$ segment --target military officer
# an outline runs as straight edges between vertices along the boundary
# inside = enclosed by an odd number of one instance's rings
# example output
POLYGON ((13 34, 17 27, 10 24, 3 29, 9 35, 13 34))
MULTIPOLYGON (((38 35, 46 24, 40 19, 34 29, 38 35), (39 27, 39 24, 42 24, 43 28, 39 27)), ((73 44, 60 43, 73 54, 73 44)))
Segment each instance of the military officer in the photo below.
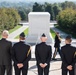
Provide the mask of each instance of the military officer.
POLYGON ((38 71, 38 75, 43 75, 44 72, 44 75, 49 75, 49 70, 50 64, 52 53, 52 51, 51 46, 46 44, 47 37, 46 37, 44 33, 43 33, 41 37, 41 43, 36 45, 35 52, 36 59, 37 63, 38 71))
POLYGON ((72 42, 71 36, 67 36, 65 40, 65 42, 66 46, 65 44, 62 48, 61 46, 61 50, 62 64, 62 68, 61 66, 62 70, 62 75, 67 75, 67 72, 69 72, 69 75, 74 75, 74 71, 75 61, 75 57, 74 56, 76 49, 75 47, 71 46, 71 40, 72 42))
POLYGON ((20 75, 22 71, 22 75, 27 75, 28 67, 28 62, 31 58, 31 53, 30 46, 26 44, 25 43, 25 34, 22 32, 19 37, 19 41, 20 40, 18 43, 14 44, 13 48, 12 49, 12 56, 14 63, 15 75, 20 75))

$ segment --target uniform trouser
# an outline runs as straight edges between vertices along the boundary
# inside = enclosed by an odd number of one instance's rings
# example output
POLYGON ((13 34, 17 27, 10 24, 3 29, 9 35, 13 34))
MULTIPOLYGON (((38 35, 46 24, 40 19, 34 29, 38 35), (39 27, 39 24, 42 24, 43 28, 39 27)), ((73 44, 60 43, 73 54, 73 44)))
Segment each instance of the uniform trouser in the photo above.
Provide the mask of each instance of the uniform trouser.
POLYGON ((5 75, 5 69, 6 71, 6 75, 12 75, 12 66, 10 65, 0 65, 0 75, 5 75))
POLYGON ((57 49, 56 47, 53 55, 53 58, 55 58, 57 54, 58 51, 59 54, 61 58, 61 52, 59 47, 57 47, 57 49))
POLYGON ((74 70, 74 74, 76 75, 76 64, 75 62, 74 70))
POLYGON ((68 71, 70 70, 64 69, 62 69, 62 75, 68 75, 67 73, 69 72, 69 75, 73 75, 74 75, 74 70, 68 71))
MULTIPOLYGON (((27 73, 28 67, 27 69, 23 67, 23 68, 20 69, 16 66, 14 66, 15 71, 15 75, 21 75, 21 71, 22 73, 22 75, 27 75, 27 73)), ((26 66, 25 65, 25 67, 26 67, 26 66)))
POLYGON ((38 64, 38 75, 43 75, 44 72, 44 75, 49 75, 49 65, 44 68, 45 69, 41 68, 38 64))

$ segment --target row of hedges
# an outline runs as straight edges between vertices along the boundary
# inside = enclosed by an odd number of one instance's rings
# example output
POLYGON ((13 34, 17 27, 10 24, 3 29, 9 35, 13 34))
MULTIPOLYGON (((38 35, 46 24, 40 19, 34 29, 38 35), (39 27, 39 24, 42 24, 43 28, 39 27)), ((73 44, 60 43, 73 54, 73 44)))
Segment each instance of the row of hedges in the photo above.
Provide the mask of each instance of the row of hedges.
POLYGON ((18 13, 18 11, 13 8, 0 8, 0 34, 4 29, 8 29, 7 30, 14 28, 17 24, 18 26, 18 22, 19 23, 21 19, 18 13))
POLYGON ((71 8, 68 8, 60 12, 58 16, 57 17, 58 25, 66 31, 70 33, 70 34, 74 34, 75 36, 76 28, 76 10, 75 10, 71 8))

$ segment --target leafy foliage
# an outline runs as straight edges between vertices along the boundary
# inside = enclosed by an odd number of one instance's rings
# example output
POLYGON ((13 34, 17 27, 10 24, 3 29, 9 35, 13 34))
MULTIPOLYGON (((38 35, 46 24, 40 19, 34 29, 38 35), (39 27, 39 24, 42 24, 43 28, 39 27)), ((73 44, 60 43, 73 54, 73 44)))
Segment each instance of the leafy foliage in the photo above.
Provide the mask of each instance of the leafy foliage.
POLYGON ((17 11, 18 10, 16 10, 13 8, 0 8, 0 34, 2 30, 3 31, 4 29, 8 29, 7 30, 14 28, 17 24, 18 26, 18 24, 20 21, 20 17, 17 11))
POLYGON ((66 30, 68 30, 66 31, 72 33, 70 34, 75 34, 76 30, 76 10, 75 10, 72 8, 66 8, 65 10, 61 11, 57 17, 58 23, 60 27, 66 30))
POLYGON ((51 20, 58 20, 56 18, 60 11, 65 10, 67 8, 71 8, 76 9, 76 4, 72 2, 64 1, 66 2, 60 3, 55 3, 53 4, 45 2, 44 4, 40 4, 36 2, 34 3, 33 7, 33 11, 36 12, 44 12, 42 11, 46 12, 49 12, 51 16, 50 19, 51 20))

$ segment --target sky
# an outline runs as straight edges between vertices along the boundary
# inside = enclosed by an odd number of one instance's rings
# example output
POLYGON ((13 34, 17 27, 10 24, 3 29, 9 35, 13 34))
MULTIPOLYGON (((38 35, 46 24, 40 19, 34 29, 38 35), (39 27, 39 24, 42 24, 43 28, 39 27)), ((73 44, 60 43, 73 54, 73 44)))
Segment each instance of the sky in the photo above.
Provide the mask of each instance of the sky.
POLYGON ((58 2, 71 1, 76 1, 76 0, 0 0, 1 1, 7 1, 11 2, 9 1, 14 2, 21 2, 19 1, 24 2, 58 2))

